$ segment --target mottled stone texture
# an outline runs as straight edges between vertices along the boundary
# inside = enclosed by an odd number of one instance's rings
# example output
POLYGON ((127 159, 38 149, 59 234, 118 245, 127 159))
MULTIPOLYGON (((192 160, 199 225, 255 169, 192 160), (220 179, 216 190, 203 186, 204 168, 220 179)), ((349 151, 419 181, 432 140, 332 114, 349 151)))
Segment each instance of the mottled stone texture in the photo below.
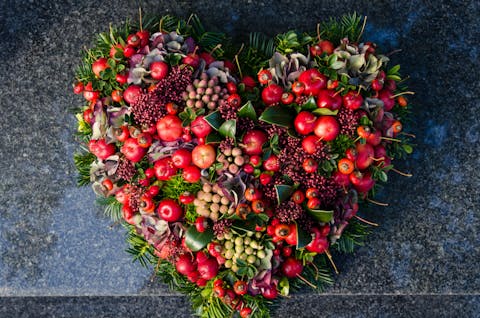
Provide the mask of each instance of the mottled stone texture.
MULTIPOLYGON (((418 93, 412 98, 414 121, 405 128, 416 135, 416 152, 409 161, 400 163, 397 168, 414 173, 409 179, 391 174, 391 181, 380 193, 379 200, 390 202, 388 208, 372 207, 371 211, 361 211, 361 215, 382 225, 371 236, 367 245, 353 255, 336 258, 341 273, 326 295, 303 294, 281 302, 278 316, 395 317, 479 317, 480 276, 477 263, 480 258, 478 230, 480 159, 478 145, 480 141, 479 98, 479 2, 475 1, 168 1, 140 1, 145 11, 161 14, 171 13, 186 17, 192 12, 198 13, 208 29, 227 32, 240 41, 248 40, 248 31, 262 31, 269 35, 292 28, 312 29, 320 19, 355 11, 369 16, 365 39, 377 41, 387 52, 401 47, 402 52, 391 57, 394 63, 402 63, 402 74, 410 74, 409 86, 418 93)), ((118 23, 137 14, 138 1, 4 1, 0 2, 0 80, 0 128, 0 172, 0 297, 0 317, 20 317, 161 316, 165 313, 188 316, 188 301, 168 292, 165 286, 150 282, 151 271, 132 263, 124 248, 122 227, 109 228, 110 222, 93 203, 94 196, 88 188, 75 188, 75 172, 71 158, 76 146, 74 139, 75 121, 68 109, 82 102, 70 92, 74 69, 80 60, 80 51, 84 45, 90 45, 94 34, 106 30, 109 22, 118 23), (125 297, 53 297, 64 296, 129 296, 125 297), (39 296, 31 298, 9 296, 39 296)))

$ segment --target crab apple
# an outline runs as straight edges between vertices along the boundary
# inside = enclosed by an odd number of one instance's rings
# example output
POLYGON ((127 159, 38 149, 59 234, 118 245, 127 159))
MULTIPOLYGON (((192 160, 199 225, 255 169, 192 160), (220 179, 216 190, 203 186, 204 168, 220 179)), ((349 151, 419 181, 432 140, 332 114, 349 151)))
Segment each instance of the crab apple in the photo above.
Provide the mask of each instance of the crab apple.
POLYGON ((151 72, 150 74, 152 78, 156 80, 160 80, 166 77, 169 69, 168 64, 162 61, 158 61, 151 63, 149 67, 151 72))
POLYGON ((213 146, 209 144, 201 144, 203 145, 198 145, 193 149, 192 154, 192 163, 198 167, 202 169, 204 169, 208 168, 215 162, 216 158, 216 154, 215 150, 213 146))
POLYGON ((165 199, 161 201, 160 202, 157 208, 157 214, 164 220, 168 222, 175 222, 179 220, 183 215, 183 210, 181 206, 174 200, 172 199, 165 199))
POLYGON ((293 257, 288 257, 282 264, 281 269, 282 273, 287 277, 290 278, 294 278, 301 274, 303 270, 303 265, 301 261, 293 257))
POLYGON ((249 130, 244 136, 242 140, 243 146, 242 144, 243 149, 247 155, 258 155, 262 154, 262 147, 264 143, 268 140, 267 136, 263 131, 259 130, 249 130))
POLYGON ((195 272, 196 270, 194 262, 192 261, 192 257, 188 254, 182 254, 177 260, 175 264, 176 270, 181 274, 186 276, 190 274, 191 272, 195 272))
POLYGON ((356 157, 355 164, 358 169, 363 170, 367 168, 372 164, 374 157, 374 149, 371 145, 367 143, 363 144, 358 142, 356 145, 357 156, 356 157))
POLYGON ((317 150, 321 142, 321 139, 315 135, 309 135, 302 140, 302 149, 308 154, 314 154, 317 150))
POLYGON ((303 93, 305 95, 310 95, 317 96, 320 90, 327 86, 327 78, 316 69, 311 68, 301 73, 298 79, 299 82, 303 83, 305 87, 303 93))
POLYGON ((241 81, 242 84, 244 84, 247 91, 251 91, 256 85, 255 80, 250 76, 244 76, 241 81))
POLYGON ((267 105, 272 105, 280 102, 283 94, 283 90, 279 85, 275 84, 270 84, 262 90, 262 98, 263 102, 267 105))
POLYGON ((395 104, 395 100, 393 97, 393 96, 392 92, 386 89, 384 89, 379 92, 378 97, 384 104, 384 109, 385 111, 389 111, 393 108, 395 104))
POLYGON ((372 189, 375 184, 375 180, 372 177, 372 175, 370 171, 365 172, 363 173, 359 171, 355 171, 349 175, 350 180, 352 184, 358 192, 362 193, 366 193, 372 189))
POLYGON ((321 236, 321 230, 315 227, 313 228, 312 229, 312 240, 306 247, 307 251, 314 252, 320 254, 325 252, 328 248, 329 247, 329 243, 327 237, 325 237, 321 236))
POLYGON ((155 174, 156 178, 162 181, 166 181, 168 180, 177 173, 177 169, 174 165, 172 160, 171 157, 166 157, 156 161, 154 165, 155 174))
POLYGON ((173 165, 177 168, 185 168, 189 166, 191 162, 192 158, 191 153, 190 151, 184 148, 179 148, 181 149, 177 149, 172 155, 172 157, 173 165))
POLYGON ((197 68, 200 65, 201 59, 199 55, 195 53, 191 53, 187 55, 182 59, 182 63, 185 64, 192 66, 193 68, 197 68))
POLYGON ((82 82, 78 82, 74 85, 73 90, 74 94, 81 94, 84 90, 84 84, 82 82))
POLYGON ((263 85, 267 85, 272 79, 272 75, 270 71, 267 69, 263 69, 265 70, 261 70, 257 75, 259 83, 263 85))
POLYGON ((362 105, 364 100, 362 96, 358 93, 354 91, 350 91, 345 95, 343 97, 343 105, 347 108, 351 110, 355 110, 360 108, 362 105))
POLYGON ((212 127, 209 124, 204 118, 203 116, 198 116, 190 124, 191 130, 197 137, 206 137, 212 131, 212 127))
POLYGON ((270 157, 263 162, 263 166, 265 170, 270 171, 279 171, 280 169, 280 163, 278 158, 276 155, 272 154, 270 157))
POLYGON ((335 183, 336 184, 342 187, 346 187, 350 185, 350 182, 349 175, 341 173, 340 171, 335 171, 332 176, 335 183))
POLYGON ((315 159, 311 158, 307 158, 303 161, 302 166, 306 173, 313 173, 317 171, 318 167, 318 163, 315 159))
POLYGON ((267 299, 272 300, 278 297, 278 292, 275 285, 270 285, 270 286, 263 288, 262 295, 263 297, 267 299))
POLYGON ((115 154, 116 150, 115 145, 113 144, 107 144, 105 140, 106 139, 100 139, 98 140, 91 140, 89 143, 89 149, 91 153, 95 155, 98 159, 104 160, 111 156, 111 155, 115 154))
POLYGON ((92 63, 92 70, 96 77, 99 78, 101 74, 101 72, 107 70, 105 69, 109 68, 108 61, 106 58, 99 58, 99 59, 92 63))
POLYGON ((200 169, 196 166, 191 165, 184 168, 182 173, 182 177, 185 181, 190 183, 194 183, 199 181, 201 177, 201 173, 200 169))
POLYGON ((331 116, 320 116, 317 120, 315 126, 314 132, 317 137, 324 141, 331 141, 335 139, 338 135, 340 131, 340 126, 335 117, 331 116))
POLYGON ((174 115, 167 115, 157 121, 156 125, 157 131, 159 138, 163 141, 174 141, 182 136, 183 133, 182 122, 180 118, 174 115))
MULTIPOLYGON (((205 231, 208 227, 208 223, 206 218, 202 216, 198 216, 200 217, 197 217, 194 224, 197 231, 201 233, 205 232, 205 231)), ((197 256, 197 261, 200 263, 198 260, 198 258, 197 256)), ((196 255, 198 256, 198 254, 196 255)))
POLYGON ((124 55, 124 48, 122 44, 118 43, 119 44, 114 45, 110 48, 109 57, 117 61, 121 60, 124 55))
POLYGON ((131 57, 136 53, 136 49, 132 46, 128 45, 127 48, 126 46, 123 53, 126 58, 130 58, 131 57))
POLYGON ((332 90, 323 89, 318 93, 317 102, 317 106, 320 108, 327 108, 333 110, 338 110, 342 105, 342 98, 336 91, 332 90))
POLYGON ((375 91, 380 91, 383 87, 383 83, 378 79, 374 79, 371 83, 371 88, 375 91))
POLYGON ((366 139, 367 143, 373 146, 376 146, 380 144, 381 142, 381 140, 382 134, 380 130, 374 130, 366 139))
POLYGON ((122 208, 122 216, 126 222, 132 225, 134 225, 139 224, 139 223, 141 219, 140 214, 137 214, 133 212, 132 208, 128 205, 124 205, 122 208))
POLYGON ((129 105, 135 102, 135 100, 139 97, 142 92, 142 90, 140 86, 136 85, 130 85, 123 93, 123 97, 124 99, 129 105))
POLYGON ((125 142, 121 148, 121 153, 123 153, 127 159, 135 163, 136 163, 142 160, 142 159, 146 153, 146 149, 140 145, 139 144, 137 139, 135 138, 128 138, 125 142))
POLYGON ((117 73, 115 78, 116 80, 119 84, 123 84, 127 83, 128 79, 128 74, 122 73, 117 73))
POLYGON ((294 121, 294 125, 295 129, 299 134, 303 135, 307 135, 313 132, 314 130, 317 118, 315 115, 310 112, 306 111, 301 111, 296 117, 294 121))

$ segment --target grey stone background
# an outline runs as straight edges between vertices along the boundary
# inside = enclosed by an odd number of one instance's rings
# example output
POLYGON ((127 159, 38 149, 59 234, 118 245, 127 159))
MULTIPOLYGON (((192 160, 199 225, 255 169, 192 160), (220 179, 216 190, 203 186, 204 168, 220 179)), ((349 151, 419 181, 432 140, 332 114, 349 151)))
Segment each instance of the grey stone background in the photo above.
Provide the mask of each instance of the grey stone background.
POLYGON ((110 222, 93 203, 94 196, 90 188, 76 188, 72 157, 76 144, 72 137, 76 122, 68 110, 82 101, 70 92, 75 67, 79 62, 82 47, 91 45, 94 34, 106 30, 109 23, 119 24, 127 17, 136 18, 139 4, 147 11, 161 14, 170 13, 186 17, 193 12, 198 14, 208 29, 226 32, 240 41, 246 41, 249 31, 261 31, 270 35, 293 28, 304 30, 313 28, 320 19, 354 11, 369 16, 365 39, 375 41, 388 51, 401 48, 402 52, 393 57, 393 62, 402 64, 402 74, 411 74, 410 87, 418 93, 413 97, 415 121, 407 128, 418 137, 416 152, 408 161, 399 163, 398 167, 415 175, 408 179, 391 174, 391 181, 380 194, 379 199, 390 203, 389 207, 364 211, 361 215, 382 225, 370 236, 368 244, 353 255, 336 258, 341 271, 334 285, 323 294, 303 293, 281 301, 275 316, 290 317, 480 317, 479 224, 479 151, 480 135, 479 26, 480 6, 478 1, 200 1, 3 1, 0 5, 0 159, 0 317, 186 317, 190 315, 188 301, 159 283, 150 281, 151 272, 133 263, 125 251, 122 227, 109 228, 110 222))

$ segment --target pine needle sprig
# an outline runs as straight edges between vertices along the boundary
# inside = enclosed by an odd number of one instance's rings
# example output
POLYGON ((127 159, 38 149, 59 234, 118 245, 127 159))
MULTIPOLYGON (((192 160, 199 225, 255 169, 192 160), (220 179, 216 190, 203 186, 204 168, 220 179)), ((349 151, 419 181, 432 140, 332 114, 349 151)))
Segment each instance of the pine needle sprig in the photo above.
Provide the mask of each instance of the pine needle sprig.
POLYGON ((332 41, 336 45, 340 44, 340 40, 346 37, 351 41, 357 42, 360 38, 363 31, 362 26, 362 20, 365 18, 354 12, 354 13, 343 16, 340 20, 336 18, 331 18, 327 21, 320 24, 320 36, 325 39, 332 41))
POLYGON ((113 222, 117 222, 122 219, 122 204, 116 200, 117 199, 113 196, 110 196, 106 197, 99 197, 96 199, 96 203, 104 208, 104 211, 105 215, 109 217, 113 222))
POLYGON ((127 237, 126 241, 129 246, 126 251, 133 256, 133 262, 138 261, 143 267, 147 267, 151 264, 156 264, 156 258, 153 248, 143 237, 139 236, 136 232, 136 228, 130 224, 124 223, 125 226, 128 230, 127 237))
POLYGON ((78 186, 85 186, 89 184, 90 184, 90 167, 93 162, 94 162, 95 158, 95 157, 92 153, 88 152, 78 152, 76 153, 75 153, 73 158, 76 169, 78 170, 77 183, 78 186))
POLYGON ((355 219, 351 219, 348 226, 345 229, 340 238, 330 247, 338 252, 345 253, 353 253, 356 246, 364 246, 367 236, 371 233, 370 226, 361 223, 355 219))

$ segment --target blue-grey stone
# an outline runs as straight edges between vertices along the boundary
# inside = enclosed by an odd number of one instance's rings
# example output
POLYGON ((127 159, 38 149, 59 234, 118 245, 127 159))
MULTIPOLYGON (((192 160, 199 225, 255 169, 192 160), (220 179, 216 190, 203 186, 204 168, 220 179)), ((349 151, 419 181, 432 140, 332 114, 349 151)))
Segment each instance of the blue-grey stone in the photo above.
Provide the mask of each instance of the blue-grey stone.
MULTIPOLYGON (((307 291, 281 302, 278 316, 395 317, 479 317, 480 274, 477 263, 480 258, 478 181, 480 177, 479 129, 480 93, 479 69, 480 7, 478 1, 245 1, 207 1, 141 1, 144 11, 161 14, 170 13, 186 17, 193 12, 198 13, 208 29, 227 32, 238 41, 247 41, 249 31, 262 31, 269 35, 292 28, 313 29, 319 20, 353 11, 369 16, 364 38, 375 41, 387 52, 403 49, 391 57, 393 63, 401 63, 401 73, 410 75, 409 85, 417 94, 410 98, 414 121, 405 125, 406 130, 416 135, 416 151, 409 160, 395 165, 398 169, 414 173, 412 179, 389 174, 389 183, 380 191, 378 199, 391 204, 386 208, 373 206, 360 212, 361 216, 380 224, 364 246, 351 256, 336 255, 336 261, 341 273, 325 295, 316 296, 307 291)), ((166 313, 182 316, 189 315, 188 302, 159 283, 150 281, 151 271, 132 263, 123 240, 124 232, 121 227, 110 228, 111 223, 94 204, 94 196, 89 188, 76 188, 72 156, 77 146, 73 136, 76 121, 68 109, 81 104, 81 100, 70 92, 74 70, 80 61, 81 49, 92 44, 94 33, 107 30, 109 23, 119 24, 127 17, 136 17, 139 2, 135 1, 0 1, 0 111, 0 172, 0 317, 160 316, 166 313)))

